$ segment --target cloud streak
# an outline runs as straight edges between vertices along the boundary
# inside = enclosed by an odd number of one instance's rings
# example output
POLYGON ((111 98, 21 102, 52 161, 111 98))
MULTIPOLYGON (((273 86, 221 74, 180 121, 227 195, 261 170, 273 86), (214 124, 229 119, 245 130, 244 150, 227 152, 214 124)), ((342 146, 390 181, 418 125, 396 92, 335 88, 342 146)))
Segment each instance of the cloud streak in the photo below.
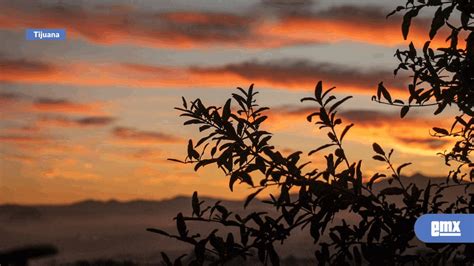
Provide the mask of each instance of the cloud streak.
POLYGON ((106 116, 95 116, 79 118, 74 119, 62 116, 45 116, 40 118, 36 121, 36 125, 40 127, 48 126, 63 127, 98 127, 110 125, 111 123, 115 121, 115 118, 106 116))
MULTIPOLYGON (((445 127, 449 125, 450 121, 446 119, 435 119, 412 115, 401 119, 398 113, 393 113, 361 109, 354 109, 350 110, 342 110, 338 112, 338 116, 347 124, 352 123, 356 124, 355 125, 345 139, 370 145, 374 142, 379 142, 397 149, 403 152, 422 155, 433 155, 442 150, 448 147, 452 144, 449 140, 436 138, 429 136, 430 129, 435 125, 445 127)), ((271 109, 268 113, 268 125, 272 131, 285 131, 289 129, 293 129, 297 125, 308 127, 312 126, 306 122, 306 116, 316 111, 316 108, 304 107, 285 106, 271 109)))
MULTIPOLYGON (((385 46, 393 46, 405 43, 401 36, 399 15, 386 21, 385 16, 390 11, 377 6, 362 6, 348 5, 332 7, 326 10, 312 11, 308 8, 300 8, 308 5, 309 1, 266 1, 260 6, 244 14, 235 14, 231 12, 183 11, 158 12, 137 8, 97 8, 87 7, 77 4, 49 4, 26 1, 3 1, 0 6, 4 11, 0 17, 0 28, 16 30, 39 25, 51 28, 67 28, 70 34, 103 45, 126 43, 156 47, 191 48, 205 48, 211 46, 222 46, 263 48, 305 44, 332 43, 346 41, 353 41, 385 46), (270 12, 267 10, 269 6, 281 6, 270 12), (357 24, 357 30, 353 29, 357 24)), ((430 23, 423 20, 411 27, 411 39, 418 45, 422 45, 427 36, 426 26, 430 23)))
MULTIPOLYGON (((358 68, 329 63, 314 62, 307 60, 281 60, 259 61, 254 60, 245 62, 217 66, 201 67, 196 66, 179 68, 166 66, 139 64, 105 64, 98 65, 91 62, 87 67, 85 62, 75 64, 67 67, 70 70, 50 75, 46 73, 39 78, 32 77, 25 73, 12 76, 4 75, 3 81, 26 83, 57 84, 92 86, 122 86, 144 88, 193 88, 197 86, 211 88, 228 88, 230 83, 237 85, 255 83, 260 87, 264 86, 277 89, 305 91, 313 87, 317 81, 322 80, 327 84, 338 86, 340 92, 345 92, 367 94, 373 94, 378 83, 383 80, 390 89, 400 92, 404 91, 403 86, 408 82, 407 78, 402 76, 394 77, 392 70, 374 69, 363 70, 358 68)), ((89 107, 92 112, 94 108, 59 100, 49 100, 43 99, 35 103, 36 108, 41 110, 66 110, 71 112, 77 109, 84 111, 89 107)), ((57 68, 66 69, 67 66, 57 66, 57 68)))
MULTIPOLYGON (((406 43, 402 38, 400 29, 401 21, 401 16, 395 15, 386 20, 386 15, 391 11, 378 6, 342 5, 340 6, 334 6, 327 9, 314 12, 305 11, 293 12, 284 12, 280 18, 275 22, 264 23, 260 25, 259 32, 268 34, 272 36, 285 36, 289 39, 295 40, 306 43, 334 43, 346 41, 365 43, 382 46, 396 46, 406 43)), ((412 24, 410 31, 409 41, 413 41, 415 45, 422 46, 427 38, 428 26, 430 25, 430 21, 424 19, 416 18, 412 24)), ((434 46, 439 46, 444 44, 444 40, 436 39, 432 42, 434 46)))
POLYGON ((42 98, 38 98, 33 103, 33 109, 42 112, 66 113, 79 114, 102 114, 104 113, 102 109, 103 107, 101 103, 79 103, 64 99, 42 98))
POLYGON ((98 116, 105 116, 106 112, 104 110, 106 105, 101 102, 89 102, 85 103, 72 101, 67 99, 59 98, 50 98, 46 97, 36 98, 29 97, 13 92, 0 92, 0 110, 5 113, 49 113, 72 114, 78 114, 98 116))
POLYGON ((217 78, 220 76, 236 76, 248 82, 255 82, 266 86, 291 88, 292 89, 313 87, 318 80, 324 80, 326 84, 340 86, 342 90, 358 93, 362 92, 366 93, 373 92, 379 82, 384 80, 393 85, 395 89, 402 90, 407 80, 402 78, 394 79, 393 72, 384 70, 362 70, 346 66, 328 63, 316 63, 305 60, 282 60, 265 62, 254 61, 209 68, 192 68, 191 72, 200 75, 217 78))
POLYGON ((127 127, 117 127, 112 130, 112 134, 117 140, 123 141, 127 143, 148 144, 176 143, 181 142, 181 138, 165 133, 154 131, 149 131, 139 130, 135 128, 127 127))

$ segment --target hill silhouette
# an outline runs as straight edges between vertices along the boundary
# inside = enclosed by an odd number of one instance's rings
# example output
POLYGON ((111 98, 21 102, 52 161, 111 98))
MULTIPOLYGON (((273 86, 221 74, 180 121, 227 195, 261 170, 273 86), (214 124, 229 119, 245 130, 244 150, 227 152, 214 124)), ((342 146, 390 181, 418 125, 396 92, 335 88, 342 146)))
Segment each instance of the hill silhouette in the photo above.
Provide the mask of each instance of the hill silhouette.
MULTIPOLYGON (((106 201, 88 200, 66 205, 30 205, 26 206, 10 204, 0 205, 0 233, 3 237, 0 241, 0 251, 18 247, 47 243, 53 244, 58 248, 59 254, 54 258, 44 259, 58 262, 68 262, 80 260, 114 259, 127 260, 139 262, 156 262, 160 259, 159 252, 163 251, 178 255, 189 251, 190 247, 174 241, 146 232, 144 228, 153 227, 158 227, 173 231, 175 227, 175 223, 172 218, 180 211, 191 214, 191 198, 181 196, 174 198, 160 201, 144 200, 122 201, 112 200, 106 201)), ((313 242, 305 231, 298 231, 285 245, 286 249, 281 249, 282 257, 313 258, 313 242)), ((230 210, 240 213, 245 213, 253 211, 269 211, 272 209, 259 201, 254 201, 244 210, 242 201, 222 200, 223 204, 230 210)), ((421 188, 425 186, 429 179, 433 182, 442 181, 440 178, 429 178, 420 174, 416 174, 410 177, 403 177, 415 183, 421 188)), ((458 195, 466 193, 460 188, 449 190, 445 196, 448 200, 453 199, 458 195)), ((384 180, 374 185, 374 189, 380 190, 389 186, 388 181, 384 180)), ((191 229, 204 232, 210 231, 213 227, 203 223, 199 228, 191 229)), ((207 204, 212 204, 220 199, 201 197, 207 204)), ((344 217, 349 223, 352 216, 348 213, 344 217)))

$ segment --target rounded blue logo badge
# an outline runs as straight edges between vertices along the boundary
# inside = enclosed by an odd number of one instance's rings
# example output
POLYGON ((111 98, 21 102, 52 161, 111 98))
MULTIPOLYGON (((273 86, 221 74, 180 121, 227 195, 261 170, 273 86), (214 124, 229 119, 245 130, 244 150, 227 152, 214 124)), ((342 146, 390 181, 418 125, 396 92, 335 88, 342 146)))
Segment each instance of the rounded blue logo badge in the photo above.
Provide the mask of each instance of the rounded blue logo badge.
POLYGON ((415 233, 418 239, 427 243, 474 243, 474 214, 425 214, 418 218, 415 224, 415 233))

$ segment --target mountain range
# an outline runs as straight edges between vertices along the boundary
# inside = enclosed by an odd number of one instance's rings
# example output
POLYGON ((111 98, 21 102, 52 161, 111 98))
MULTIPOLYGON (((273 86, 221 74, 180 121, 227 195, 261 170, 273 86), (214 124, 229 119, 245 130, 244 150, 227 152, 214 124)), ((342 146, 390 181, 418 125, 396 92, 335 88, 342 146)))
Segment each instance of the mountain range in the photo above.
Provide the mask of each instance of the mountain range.
MULTIPOLYGON (((161 259, 160 252, 165 251, 174 257, 189 252, 191 247, 146 231, 146 228, 153 227, 175 232, 175 223, 173 219, 179 211, 191 216, 191 197, 180 196, 172 199, 158 201, 144 200, 138 200, 123 202, 114 200, 104 201, 88 200, 66 205, 20 205, 10 204, 0 205, 0 253, 20 247, 42 244, 51 244, 57 247, 59 252, 56 256, 40 260, 36 262, 42 265, 76 261, 81 260, 112 259, 127 260, 139 262, 156 262, 161 259)), ((305 231, 297 231, 285 244, 284 248, 280 248, 280 253, 282 257, 292 256, 300 258, 312 258, 316 248, 305 231)), ((222 204, 230 210, 240 213, 255 211, 271 211, 267 205, 255 200, 244 210, 242 201, 236 201, 222 200, 222 204)), ((429 178, 421 175, 404 178, 415 182, 419 188, 424 188, 429 178)), ((445 197, 449 200, 465 192, 461 187, 446 191, 445 197)), ((212 228, 208 225, 190 225, 190 231, 210 232, 212 228)), ((378 190, 388 186, 386 180, 373 185, 378 190)), ((208 204, 212 204, 219 199, 210 198, 200 198, 208 204)), ((432 182, 438 180, 431 178, 432 182)))

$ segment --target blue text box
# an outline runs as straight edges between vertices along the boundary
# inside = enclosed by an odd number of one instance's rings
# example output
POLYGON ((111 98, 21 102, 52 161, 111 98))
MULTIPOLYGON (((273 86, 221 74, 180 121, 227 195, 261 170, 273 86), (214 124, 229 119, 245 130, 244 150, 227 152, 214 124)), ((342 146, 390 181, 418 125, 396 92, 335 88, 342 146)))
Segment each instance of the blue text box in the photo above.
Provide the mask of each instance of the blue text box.
POLYGON ((25 33, 26 39, 31 41, 34 40, 66 40, 66 30, 64 29, 26 29, 25 33))

